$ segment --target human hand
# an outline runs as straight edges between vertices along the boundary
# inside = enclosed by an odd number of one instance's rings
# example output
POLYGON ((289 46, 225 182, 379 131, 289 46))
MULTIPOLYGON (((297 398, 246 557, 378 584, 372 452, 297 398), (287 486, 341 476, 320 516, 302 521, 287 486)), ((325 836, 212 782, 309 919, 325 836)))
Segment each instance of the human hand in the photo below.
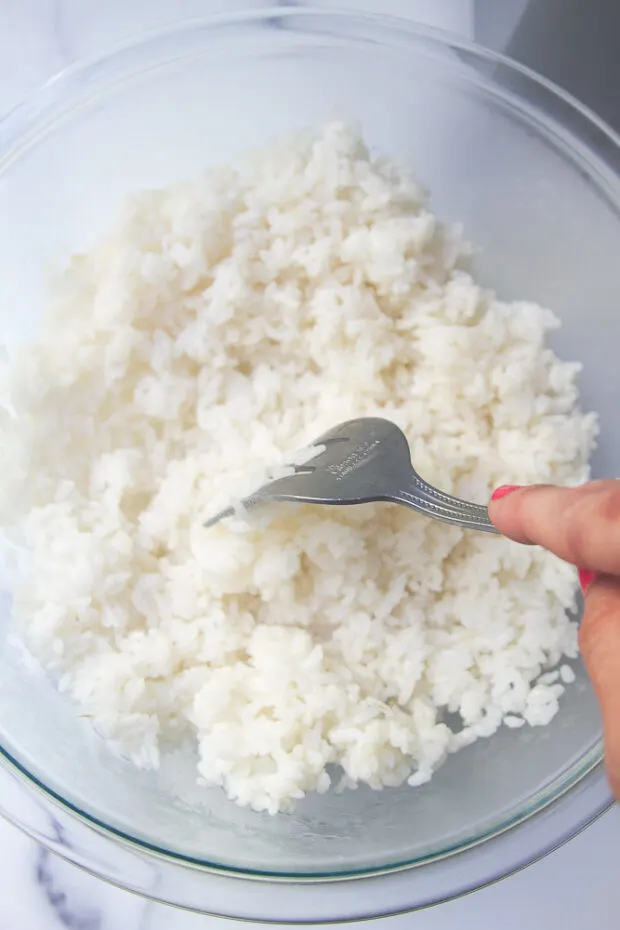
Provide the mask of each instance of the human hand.
POLYGON ((518 542, 543 546, 562 559, 579 567, 579 577, 585 597, 585 611, 579 632, 580 649, 601 708, 604 732, 606 765, 614 796, 620 800, 620 480, 595 481, 577 488, 565 488, 543 485, 522 488, 506 487, 497 489, 489 506, 490 517, 502 534, 518 542))

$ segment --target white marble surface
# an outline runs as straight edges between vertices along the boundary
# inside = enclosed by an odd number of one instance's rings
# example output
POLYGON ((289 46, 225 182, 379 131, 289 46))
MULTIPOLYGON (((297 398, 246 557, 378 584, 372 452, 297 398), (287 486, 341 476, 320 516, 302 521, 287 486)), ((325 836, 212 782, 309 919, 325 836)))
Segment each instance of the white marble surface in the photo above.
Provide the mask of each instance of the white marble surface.
MULTIPOLYGON (((418 914, 383 922, 394 930, 456 930, 477 926, 484 930, 501 926, 503 930, 561 925, 571 930, 587 926, 593 930, 611 930, 620 924, 620 889, 617 875, 620 856, 620 810, 614 810, 561 850, 517 876, 464 899, 418 914)), ((199 16, 212 10, 274 5, 260 0, 0 0, 0 116, 20 99, 60 69, 141 32, 177 19, 199 16)), ((47 852, 6 822, 0 819, 0 930, 51 930, 62 927, 85 930, 193 930, 232 924, 146 902, 95 879, 47 852)), ((339 0, 338 5, 395 13, 471 35, 473 27, 472 4, 466 0, 339 0)), ((501 0, 512 6, 509 21, 514 24, 524 3, 519 0, 501 0)), ((315 0, 315 4, 329 6, 331 0, 315 0)))

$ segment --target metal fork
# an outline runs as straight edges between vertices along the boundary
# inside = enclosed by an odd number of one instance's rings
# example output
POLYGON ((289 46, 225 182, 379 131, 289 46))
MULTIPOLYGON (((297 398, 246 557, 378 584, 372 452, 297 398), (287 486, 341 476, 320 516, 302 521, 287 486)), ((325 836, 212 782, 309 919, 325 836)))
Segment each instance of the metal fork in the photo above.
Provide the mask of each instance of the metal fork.
MULTIPOLYGON (((404 505, 426 516, 468 529, 498 534, 489 517, 487 507, 466 501, 440 491, 429 484, 416 472, 411 463, 409 444, 403 432, 393 422, 380 418, 361 418, 342 423, 315 440, 311 447, 317 447, 317 454, 305 464, 296 466, 293 474, 266 483, 241 503, 247 508, 271 501, 280 501, 334 505, 349 505, 380 501, 387 501, 404 505)), ((204 523, 208 527, 233 514, 235 510, 231 506, 204 523)))

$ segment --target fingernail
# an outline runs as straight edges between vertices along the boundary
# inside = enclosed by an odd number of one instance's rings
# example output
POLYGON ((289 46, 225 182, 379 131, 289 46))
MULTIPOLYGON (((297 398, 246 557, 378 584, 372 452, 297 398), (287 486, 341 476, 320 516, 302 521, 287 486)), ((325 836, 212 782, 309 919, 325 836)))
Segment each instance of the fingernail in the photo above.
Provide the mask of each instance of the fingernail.
POLYGON ((589 570, 583 569, 579 569, 578 572, 580 586, 584 596, 586 595, 588 590, 595 579, 596 575, 596 572, 589 570))
POLYGON ((506 485, 496 488, 494 491, 491 498, 492 501, 498 500, 519 489, 522 486, 512 485, 506 485))

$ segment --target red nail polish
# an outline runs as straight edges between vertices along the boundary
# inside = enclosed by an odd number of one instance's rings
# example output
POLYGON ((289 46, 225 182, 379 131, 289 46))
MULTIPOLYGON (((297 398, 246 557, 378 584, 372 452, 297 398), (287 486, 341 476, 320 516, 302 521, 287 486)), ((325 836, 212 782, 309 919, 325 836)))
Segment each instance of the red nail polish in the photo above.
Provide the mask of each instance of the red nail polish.
POLYGON ((515 486, 507 485, 496 488, 492 495, 491 500, 498 500, 517 490, 519 490, 521 486, 513 485, 515 486))
POLYGON ((583 569, 579 569, 578 572, 580 586, 584 596, 586 595, 588 590, 595 579, 596 575, 596 572, 589 570, 583 569))

